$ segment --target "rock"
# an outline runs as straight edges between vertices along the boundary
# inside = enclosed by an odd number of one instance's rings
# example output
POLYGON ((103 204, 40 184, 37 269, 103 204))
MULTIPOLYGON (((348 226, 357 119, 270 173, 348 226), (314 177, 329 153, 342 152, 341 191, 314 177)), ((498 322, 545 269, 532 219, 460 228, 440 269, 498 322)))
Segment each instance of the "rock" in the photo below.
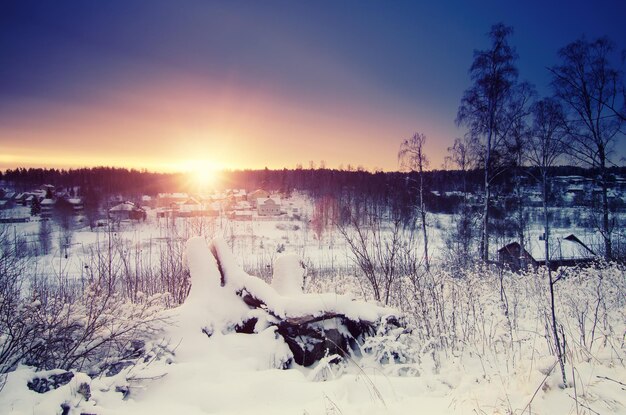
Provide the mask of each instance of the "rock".
POLYGON ((105 374, 107 377, 114 376, 121 372, 121 371, 127 367, 134 365, 135 363, 131 361, 122 361, 111 364, 105 374))
POLYGON ((84 382, 79 385, 79 387, 77 393, 83 396, 83 398, 87 401, 91 398, 91 394, 90 385, 85 382, 84 382))
POLYGON ((131 358, 138 358, 142 356, 145 352, 145 341, 141 340, 132 340, 130 343, 129 348, 127 348, 129 353, 128 357, 131 358))
POLYGON ((374 333, 374 324, 366 321, 354 321, 339 313, 330 313, 315 317, 310 316, 294 318, 287 318, 279 323, 277 332, 285 339, 294 357, 294 361, 303 366, 309 366, 329 355, 336 355, 344 357, 358 351, 357 343, 362 341, 364 337, 374 333))
POLYGON ((27 387, 32 390, 38 393, 45 393, 51 390, 55 389, 68 383, 74 377, 74 373, 70 372, 66 372, 59 374, 51 375, 47 377, 40 377, 34 378, 27 382, 27 387))
POLYGON ((126 385, 122 386, 116 386, 115 391, 123 394, 123 398, 125 401, 128 397, 130 393, 130 390, 128 386, 126 385))

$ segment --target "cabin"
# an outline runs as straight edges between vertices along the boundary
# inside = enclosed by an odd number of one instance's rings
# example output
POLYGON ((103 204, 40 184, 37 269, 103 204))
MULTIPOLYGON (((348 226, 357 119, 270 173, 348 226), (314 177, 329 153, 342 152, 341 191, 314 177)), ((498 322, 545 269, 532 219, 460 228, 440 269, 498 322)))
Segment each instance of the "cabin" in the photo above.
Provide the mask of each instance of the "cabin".
POLYGON ((530 264, 534 268, 539 267, 539 264, 526 249, 522 250, 521 245, 517 242, 511 242, 498 250, 498 264, 504 267, 506 267, 516 272, 527 268, 530 264))
POLYGON ((147 215, 145 210, 133 203, 128 201, 119 204, 113 207, 108 210, 108 215, 110 219, 119 221, 124 220, 145 220, 147 215))
MULTIPOLYGON (((551 237, 549 246, 550 252, 550 267, 554 270, 561 266, 571 266, 588 264, 595 260, 597 256, 595 252, 590 248, 588 243, 584 243, 580 238, 573 234, 570 234, 564 237, 558 236, 551 237)), ((540 237, 538 238, 529 240, 523 251, 518 242, 513 242, 506 245, 498 250, 498 264, 517 272, 522 269, 525 269, 531 266, 535 269, 541 266, 546 266, 546 260, 544 239, 540 237)))

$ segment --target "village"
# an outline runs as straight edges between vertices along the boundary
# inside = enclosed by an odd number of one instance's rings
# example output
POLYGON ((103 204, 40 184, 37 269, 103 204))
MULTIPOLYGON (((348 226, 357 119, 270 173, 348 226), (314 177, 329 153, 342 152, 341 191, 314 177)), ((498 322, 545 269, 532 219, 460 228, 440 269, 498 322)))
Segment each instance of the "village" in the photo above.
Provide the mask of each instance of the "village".
MULTIPOLYGON (((302 212, 302 201, 284 198, 279 194, 271 194, 261 188, 248 193, 244 189, 228 190, 218 192, 198 194, 178 193, 160 193, 155 196, 143 195, 129 201, 120 195, 112 195, 98 207, 98 226, 104 226, 107 219, 118 224, 122 221, 137 221, 146 220, 150 211, 157 219, 224 216, 230 219, 243 221, 266 218, 299 219, 302 212)), ((78 189, 67 189, 48 184, 44 184, 35 189, 24 192, 15 192, 7 188, 0 188, 0 223, 20 223, 49 219, 57 213, 75 215, 78 219, 75 224, 83 223, 85 211, 85 198, 77 195, 78 189)))
MULTIPOLYGON (((87 194, 80 186, 67 187, 44 184, 25 191, 17 191, 8 182, 0 186, 0 223, 20 226, 19 237, 27 241, 28 246, 39 246, 28 250, 38 255, 52 251, 56 242, 58 250, 71 244, 72 234, 101 229, 128 232, 143 224, 142 229, 158 230, 159 238, 177 237, 180 229, 174 234, 171 229, 178 223, 187 228, 185 236, 199 230, 197 223, 220 222, 210 228, 213 234, 229 234, 230 238, 240 239, 238 244, 259 245, 251 241, 259 238, 246 223, 256 223, 256 229, 269 229, 265 248, 272 246, 290 249, 299 252, 305 250, 305 245, 332 248, 331 258, 325 261, 335 264, 338 258, 345 257, 345 246, 333 230, 335 224, 328 222, 336 219, 323 219, 328 223, 312 223, 324 208, 323 201, 299 192, 284 193, 260 189, 219 189, 194 192, 167 192, 152 194, 87 194), (291 226, 303 230, 298 243, 293 235, 284 234, 274 239, 277 224, 284 221, 293 222, 291 226), (47 241, 49 248, 41 249, 40 245, 57 229, 63 230, 66 242, 47 241), (263 222, 268 223, 266 227, 259 228, 263 222), (41 224, 49 220, 51 225, 41 224)), ((551 268, 591 263, 601 251, 601 236, 595 227, 592 213, 587 207, 598 191, 591 180, 584 177, 571 175, 554 177, 554 203, 560 208, 553 212, 554 230, 551 236, 551 268)), ((522 195, 526 204, 527 228, 523 241, 509 231, 495 237, 492 263, 515 270, 523 270, 530 266, 536 268, 545 265, 546 254, 543 249, 543 232, 540 225, 540 193, 533 185, 522 185, 522 195)), ((456 215, 443 213, 449 209, 458 210, 459 199, 471 204, 481 204, 480 194, 431 190, 431 198, 436 206, 454 203, 440 213, 429 213, 428 227, 431 240, 432 258, 444 256, 449 234, 459 219, 456 215)), ((626 179, 618 175, 609 193, 610 201, 618 217, 622 216, 626 202, 626 179)), ((624 241, 619 231, 614 241, 619 250, 624 241)), ((508 199, 503 199, 495 205, 507 206, 508 199)), ((151 235, 153 231, 143 231, 151 235)))

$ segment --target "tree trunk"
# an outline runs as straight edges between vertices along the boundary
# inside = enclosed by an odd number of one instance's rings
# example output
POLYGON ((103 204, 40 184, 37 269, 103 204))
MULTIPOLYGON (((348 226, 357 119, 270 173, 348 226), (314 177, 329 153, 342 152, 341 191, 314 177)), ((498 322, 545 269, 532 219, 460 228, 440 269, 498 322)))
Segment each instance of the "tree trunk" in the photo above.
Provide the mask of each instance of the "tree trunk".
POLYGON ((426 216, 425 207, 423 199, 423 166, 421 161, 419 166, 420 172, 420 208, 422 227, 423 236, 424 242, 424 258, 426 270, 430 271, 428 252, 428 239, 426 225, 426 216))
POLYGON ((489 258, 489 235, 488 231, 489 215, 490 189, 490 178, 489 174, 491 154, 492 131, 490 129, 488 137, 484 170, 484 184, 485 188, 483 214, 483 225, 481 243, 481 255, 484 262, 488 262, 489 258))
POLYGON ((545 262, 547 270, 550 293, 551 314, 553 339, 555 344, 555 349, 561 370, 561 374, 564 386, 567 386, 565 370, 563 351, 561 347, 561 342, 558 334, 555 307, 555 297, 554 288, 555 282, 552 277, 549 247, 550 230, 547 203, 547 197, 548 193, 547 184, 547 173, 545 170, 542 174, 543 184, 543 208, 544 230, 544 244, 545 262))
POLYGON ((613 255, 612 254, 611 233, 609 217, 608 190, 608 176, 606 168, 606 158, 603 151, 600 151, 600 166, 602 198, 602 231, 605 248, 605 257, 607 260, 611 260, 613 255))

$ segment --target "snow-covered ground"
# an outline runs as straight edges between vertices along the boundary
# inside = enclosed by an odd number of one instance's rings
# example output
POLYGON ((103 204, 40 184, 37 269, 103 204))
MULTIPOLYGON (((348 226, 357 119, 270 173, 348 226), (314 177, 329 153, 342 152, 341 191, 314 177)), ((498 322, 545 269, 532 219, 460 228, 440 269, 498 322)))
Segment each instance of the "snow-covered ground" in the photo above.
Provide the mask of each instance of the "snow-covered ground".
MULTIPOLYGON (((1 413, 30 414, 62 413, 61 405, 66 405, 71 413, 122 414, 260 414, 403 414, 413 412, 436 414, 466 413, 471 414, 565 414, 626 413, 626 281, 623 267, 581 271, 558 283, 557 308, 561 329, 567 340, 567 388, 563 387, 548 328, 547 287, 544 274, 512 275, 500 280, 499 274, 476 269, 461 280, 443 272, 419 282, 421 290, 408 280, 399 301, 412 332, 381 332, 362 346, 357 354, 334 365, 325 360, 310 368, 294 365, 288 370, 279 369, 290 354, 286 344, 270 325, 254 335, 215 330, 217 316, 249 312, 245 307, 237 310, 217 292, 219 285, 201 252, 187 251, 194 287, 204 293, 216 291, 214 296, 191 293, 184 306, 165 311, 168 321, 145 346, 145 355, 117 373, 93 378, 79 372, 66 384, 43 395, 26 388, 27 381, 63 371, 37 372, 24 365, 8 375, 0 393, 1 413), (83 383, 90 385, 88 399, 80 392, 83 383), (210 338, 202 329, 213 326, 210 338)), ((367 290, 348 272, 352 264, 345 242, 337 232, 328 232, 320 242, 304 222, 291 220, 233 221, 221 217, 200 223, 191 219, 179 219, 174 226, 149 214, 146 223, 124 223, 118 228, 81 229, 73 233, 71 245, 59 248, 60 229, 54 228, 50 253, 35 260, 37 272, 51 278, 62 276, 77 280, 85 277, 88 254, 98 247, 106 247, 111 239, 124 241, 127 250, 156 259, 168 239, 183 243, 200 231, 208 238, 222 237, 222 247, 233 250, 232 272, 249 279, 242 270, 269 270, 261 276, 268 282, 273 271, 279 281, 287 269, 295 269, 301 257, 308 266, 338 270, 333 276, 320 276, 306 282, 307 298, 332 308, 339 292, 367 298, 367 290)), ((435 254, 444 247, 451 216, 437 215, 440 226, 430 228, 430 243, 435 254)), ((279 295, 274 306, 307 311, 308 300, 297 296, 285 304, 279 295)), ((16 224, 16 233, 36 240, 39 223, 16 224)), ((278 292, 292 297, 297 288, 292 281, 271 283, 278 292)), ((538 238, 539 227, 531 228, 531 238, 538 238)))

